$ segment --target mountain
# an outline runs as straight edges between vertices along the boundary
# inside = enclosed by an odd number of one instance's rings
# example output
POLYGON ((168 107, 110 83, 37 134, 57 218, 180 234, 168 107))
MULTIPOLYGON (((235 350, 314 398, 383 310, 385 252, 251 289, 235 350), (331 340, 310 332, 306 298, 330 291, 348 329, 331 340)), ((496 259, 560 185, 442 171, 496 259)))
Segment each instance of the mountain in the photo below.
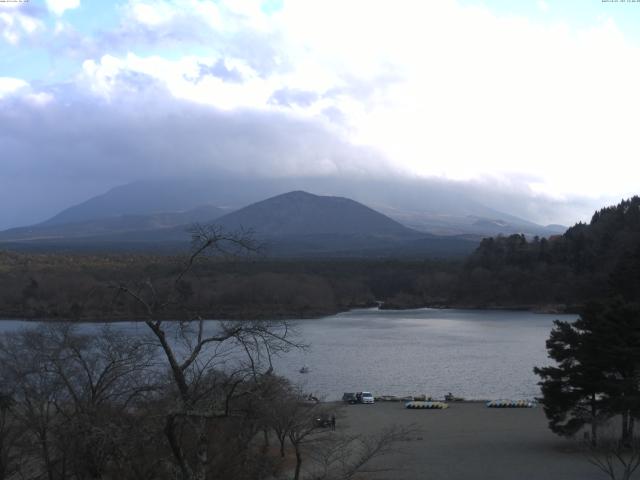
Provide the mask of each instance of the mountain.
POLYGON ((207 204, 239 208, 286 190, 276 179, 264 182, 221 177, 221 178, 207 178, 165 179, 138 181, 116 187, 100 195, 91 198, 86 201, 68 208, 42 223, 48 225, 81 222, 94 219, 126 215, 142 215, 165 212, 189 210, 207 204))
POLYGON ((293 191, 258 202, 226 215, 218 220, 218 224, 231 231, 249 227, 258 235, 266 237, 286 237, 302 235, 335 234, 339 235, 380 236, 398 237, 407 236, 415 236, 420 234, 381 214, 370 208, 348 198, 340 197, 314 195, 303 191, 293 191))
POLYGON ((258 202, 219 218, 215 223, 227 231, 250 230, 265 246, 268 253, 278 256, 306 256, 325 255, 340 256, 392 256, 423 255, 442 256, 468 254, 478 243, 455 237, 440 237, 413 230, 362 204, 348 198, 315 195, 302 191, 294 191, 258 202))
MULTIPOLYGON (((63 222, 50 221, 29 227, 15 228, 0 232, 0 242, 49 241, 79 239, 87 240, 92 238, 112 241, 132 239, 146 233, 149 238, 165 234, 176 227, 183 227, 197 222, 204 223, 210 222, 222 216, 227 212, 220 208, 209 205, 203 205, 192 209, 180 212, 166 212, 150 214, 126 215, 117 215, 94 219, 63 222)), ((68 220, 75 218, 71 215, 68 220)))
MULTIPOLYGON (((470 253, 477 246, 477 241, 456 237, 441 237, 413 230, 366 206, 348 198, 316 195, 301 191, 294 191, 262 200, 217 218, 214 223, 228 233, 248 229, 263 246, 265 253, 271 256, 301 257, 318 256, 346 257, 397 256, 458 256, 470 253)), ((78 221, 69 223, 47 222, 37 226, 0 232, 0 240, 16 248, 83 250, 185 250, 190 238, 186 230, 193 221, 214 220, 213 216, 220 213, 220 208, 204 207, 186 212, 143 215, 118 215, 95 220, 78 221)))
POLYGON ((528 236, 547 236, 561 233, 566 229, 555 226, 546 227, 483 205, 464 188, 454 184, 435 180, 396 178, 347 178, 325 177, 271 178, 255 178, 221 175, 208 178, 176 178, 139 181, 120 186, 65 210, 43 223, 47 225, 73 223, 114 216, 129 215, 145 215, 159 212, 188 210, 203 204, 210 204, 238 209, 284 192, 300 190, 311 191, 321 195, 348 197, 365 204, 412 229, 439 235, 462 235, 469 234, 481 237, 500 234, 523 233, 528 236))

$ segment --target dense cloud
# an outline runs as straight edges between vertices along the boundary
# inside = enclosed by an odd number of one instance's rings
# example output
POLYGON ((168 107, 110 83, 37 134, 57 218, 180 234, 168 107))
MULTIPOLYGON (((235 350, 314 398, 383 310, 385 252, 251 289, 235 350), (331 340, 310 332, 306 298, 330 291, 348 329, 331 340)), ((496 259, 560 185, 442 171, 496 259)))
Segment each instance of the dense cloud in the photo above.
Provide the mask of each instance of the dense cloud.
POLYGON ((87 184, 97 193, 109 187, 141 178, 207 174, 223 171, 240 174, 272 177, 306 175, 381 175, 392 170, 381 156, 370 149, 354 147, 321 122, 280 113, 251 110, 222 111, 211 107, 175 99, 152 80, 140 75, 129 75, 119 79, 118 94, 111 99, 80 90, 70 85, 61 85, 46 92, 50 99, 44 104, 32 101, 28 95, 10 95, 0 102, 0 123, 4 126, 0 138, 0 149, 3 153, 3 173, 0 187, 6 199, 18 199, 28 183, 38 187, 30 192, 31 202, 13 202, 17 210, 0 217, 0 224, 5 227, 21 218, 26 222, 51 215, 71 201, 81 201, 88 193, 87 184), (68 194, 60 196, 58 185, 63 185, 68 194))

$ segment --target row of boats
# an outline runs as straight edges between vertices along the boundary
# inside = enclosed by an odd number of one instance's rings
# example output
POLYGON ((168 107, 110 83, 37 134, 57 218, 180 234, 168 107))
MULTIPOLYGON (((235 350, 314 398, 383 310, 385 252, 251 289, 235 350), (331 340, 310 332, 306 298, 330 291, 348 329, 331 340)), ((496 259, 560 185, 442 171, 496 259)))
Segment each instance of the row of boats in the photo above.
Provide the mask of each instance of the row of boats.
MULTIPOLYGON (((493 400, 486 403, 487 408, 534 408, 536 405, 536 401, 524 400, 493 400)), ((405 408, 410 409, 445 409, 449 407, 448 403, 437 401, 418 401, 414 400, 405 402, 405 408)))

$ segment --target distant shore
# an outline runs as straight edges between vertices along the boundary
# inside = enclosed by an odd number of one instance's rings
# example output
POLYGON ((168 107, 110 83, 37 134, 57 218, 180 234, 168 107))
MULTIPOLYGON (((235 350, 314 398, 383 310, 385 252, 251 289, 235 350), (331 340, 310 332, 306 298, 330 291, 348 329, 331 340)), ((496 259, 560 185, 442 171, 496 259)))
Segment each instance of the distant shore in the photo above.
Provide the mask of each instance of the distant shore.
MULTIPOLYGON (((215 316, 202 316, 207 320, 313 320, 348 312, 353 310, 377 308, 382 311, 388 310, 392 311, 417 310, 429 308, 434 309, 477 310, 524 311, 542 314, 578 314, 580 306, 570 306, 559 304, 498 306, 494 305, 479 305, 435 304, 404 306, 380 302, 371 304, 355 306, 348 309, 330 309, 318 311, 278 312, 228 312, 215 316)), ((68 318, 52 316, 47 316, 22 318, 18 316, 0 312, 0 322, 9 320, 33 322, 63 322, 68 321, 80 323, 112 323, 136 321, 145 322, 145 317, 105 317, 83 318, 68 318)), ((165 321, 175 321, 177 318, 161 318, 165 321)))
POLYGON ((410 310, 423 308, 444 309, 475 310, 487 310, 526 311, 534 313, 549 314, 571 314, 580 312, 581 306, 577 305, 556 304, 504 305, 483 304, 481 305, 465 304, 447 303, 441 303, 418 305, 404 305, 391 302, 380 303, 379 309, 384 310, 410 310))

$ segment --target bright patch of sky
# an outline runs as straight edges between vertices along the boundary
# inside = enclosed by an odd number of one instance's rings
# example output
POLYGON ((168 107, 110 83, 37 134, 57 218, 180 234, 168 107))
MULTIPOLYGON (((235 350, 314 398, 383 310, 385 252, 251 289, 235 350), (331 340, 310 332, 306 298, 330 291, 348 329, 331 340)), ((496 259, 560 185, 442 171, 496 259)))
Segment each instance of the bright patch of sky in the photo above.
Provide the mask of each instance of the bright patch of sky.
POLYGON ((613 20, 617 26, 627 39, 640 44, 640 3, 636 0, 617 1, 597 0, 521 0, 517 1, 509 0, 461 0, 460 4, 466 6, 479 6, 489 9, 497 15, 502 16, 516 16, 523 17, 540 22, 560 22, 568 24, 575 28, 587 28, 609 19, 613 20))
POLYGON ((640 148, 636 140, 640 125, 640 3, 593 0, 457 0, 420 1, 334 0, 132 0, 124 1, 35 0, 21 4, 0 3, 0 77, 29 85, 3 95, 30 95, 44 109, 69 86, 100 102, 113 102, 133 92, 157 93, 223 111, 274 112, 317 122, 351 143, 380 151, 396 170, 408 174, 468 180, 482 179, 557 198, 619 196, 636 193, 640 148))

